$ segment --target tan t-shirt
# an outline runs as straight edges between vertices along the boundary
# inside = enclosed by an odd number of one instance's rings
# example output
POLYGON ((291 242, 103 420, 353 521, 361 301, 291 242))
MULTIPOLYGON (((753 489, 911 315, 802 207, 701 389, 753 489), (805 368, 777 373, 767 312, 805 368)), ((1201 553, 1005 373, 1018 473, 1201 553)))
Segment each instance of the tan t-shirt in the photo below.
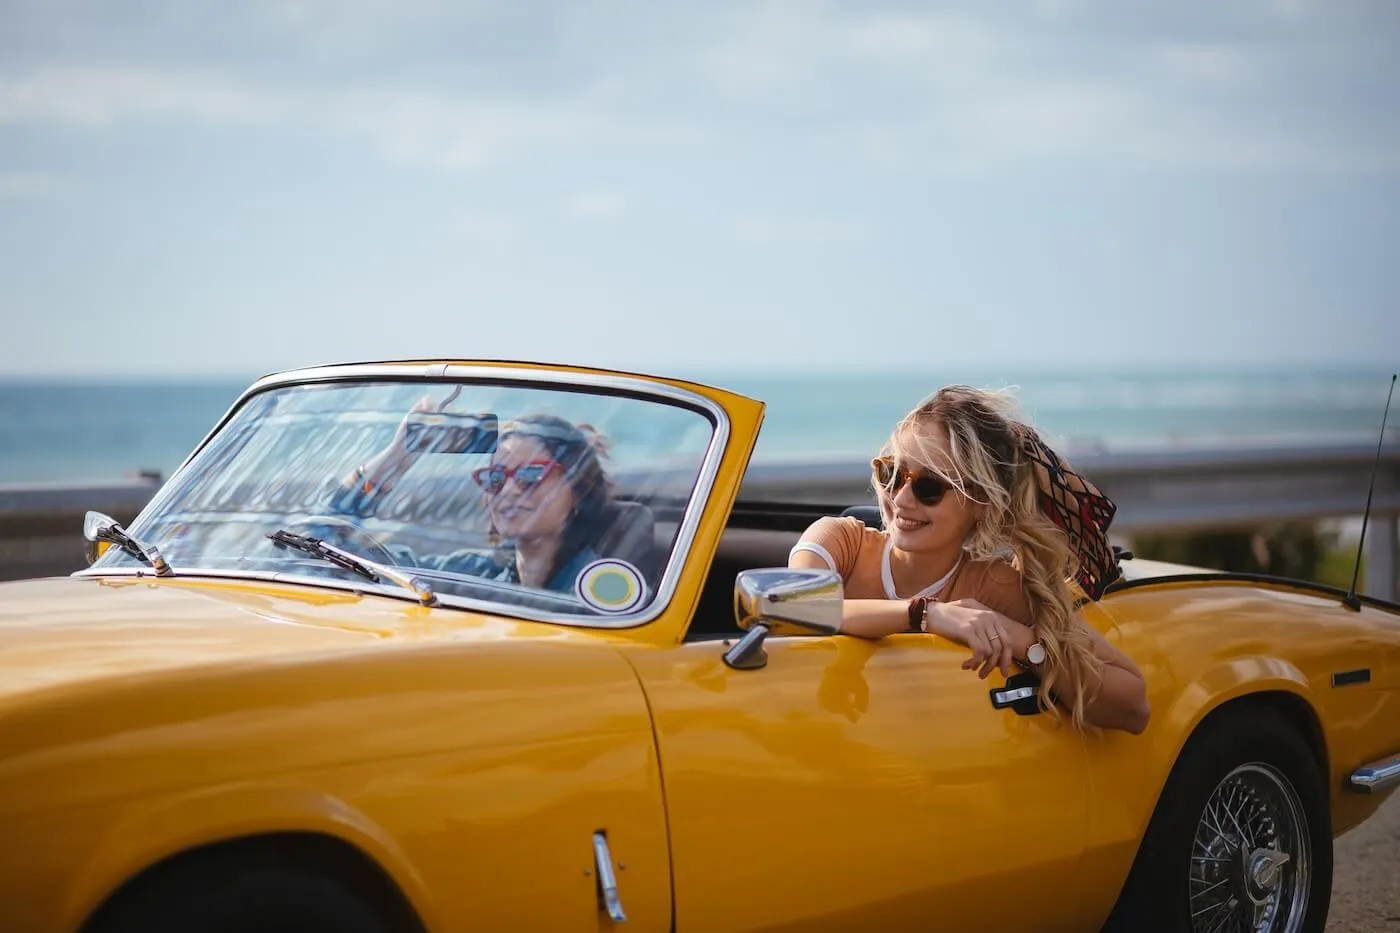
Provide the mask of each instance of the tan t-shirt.
POLYGON ((901 594, 896 592, 889 560, 892 543, 887 532, 871 528, 855 517, 828 517, 820 518, 810 526, 793 549, 814 552, 840 574, 844 582, 844 596, 854 599, 908 599, 918 596, 931 596, 942 603, 971 598, 1017 622, 1031 626, 1033 619, 1020 572, 1008 561, 1001 559, 973 561, 965 555, 946 576, 918 593, 901 594))

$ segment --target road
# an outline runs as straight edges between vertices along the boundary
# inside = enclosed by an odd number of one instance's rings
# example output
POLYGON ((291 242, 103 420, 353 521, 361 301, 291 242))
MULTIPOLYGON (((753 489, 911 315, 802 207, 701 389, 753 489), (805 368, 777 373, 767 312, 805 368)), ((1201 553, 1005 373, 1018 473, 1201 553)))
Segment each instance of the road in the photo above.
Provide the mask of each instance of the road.
POLYGON ((1336 840, 1333 893, 1326 933, 1400 933, 1400 793, 1396 793, 1370 820, 1336 840))

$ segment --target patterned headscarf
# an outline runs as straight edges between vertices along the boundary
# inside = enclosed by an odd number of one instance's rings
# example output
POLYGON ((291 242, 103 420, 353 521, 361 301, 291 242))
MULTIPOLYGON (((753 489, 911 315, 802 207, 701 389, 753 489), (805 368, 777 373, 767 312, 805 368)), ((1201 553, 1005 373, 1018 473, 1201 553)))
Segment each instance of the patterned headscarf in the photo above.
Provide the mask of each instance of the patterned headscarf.
POLYGON ((1106 534, 1117 509, 1116 505, 1085 477, 1079 474, 1042 441, 1032 427, 1013 420, 1011 426, 1022 454, 1035 468, 1041 511, 1067 534, 1077 565, 1074 578, 1092 601, 1101 598, 1107 587, 1121 577, 1122 572, 1106 534))

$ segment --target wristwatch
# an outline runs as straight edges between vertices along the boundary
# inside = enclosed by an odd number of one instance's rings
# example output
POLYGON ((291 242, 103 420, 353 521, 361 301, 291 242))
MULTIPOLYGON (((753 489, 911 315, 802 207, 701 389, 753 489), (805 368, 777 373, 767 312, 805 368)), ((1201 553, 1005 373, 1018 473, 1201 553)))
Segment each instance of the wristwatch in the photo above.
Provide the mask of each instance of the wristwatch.
POLYGON ((1026 658, 1028 663, 1032 665, 1038 665, 1043 664, 1046 658, 1046 651, 1043 645, 1039 640, 1029 645, 1026 652, 1026 658))
POLYGON ((909 631, 915 632, 926 631, 923 624, 926 616, 928 597, 919 597, 915 596, 908 601, 908 615, 909 631))

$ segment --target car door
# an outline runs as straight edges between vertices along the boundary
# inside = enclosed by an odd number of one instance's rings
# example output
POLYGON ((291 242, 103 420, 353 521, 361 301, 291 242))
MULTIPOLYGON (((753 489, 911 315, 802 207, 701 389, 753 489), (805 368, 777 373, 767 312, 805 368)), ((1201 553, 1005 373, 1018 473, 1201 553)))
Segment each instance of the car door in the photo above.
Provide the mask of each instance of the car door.
POLYGON ((1083 850, 1089 806, 1085 743, 1062 720, 993 707, 989 690, 1006 684, 997 672, 984 681, 960 667, 967 651, 930 635, 906 633, 875 642, 848 636, 769 637, 766 666, 735 671, 720 660, 727 642, 699 640, 664 650, 628 652, 649 698, 655 725, 671 839, 676 931, 983 930, 1015 926, 1047 931, 1082 929, 1085 919, 1076 909, 1076 864, 1083 850))

